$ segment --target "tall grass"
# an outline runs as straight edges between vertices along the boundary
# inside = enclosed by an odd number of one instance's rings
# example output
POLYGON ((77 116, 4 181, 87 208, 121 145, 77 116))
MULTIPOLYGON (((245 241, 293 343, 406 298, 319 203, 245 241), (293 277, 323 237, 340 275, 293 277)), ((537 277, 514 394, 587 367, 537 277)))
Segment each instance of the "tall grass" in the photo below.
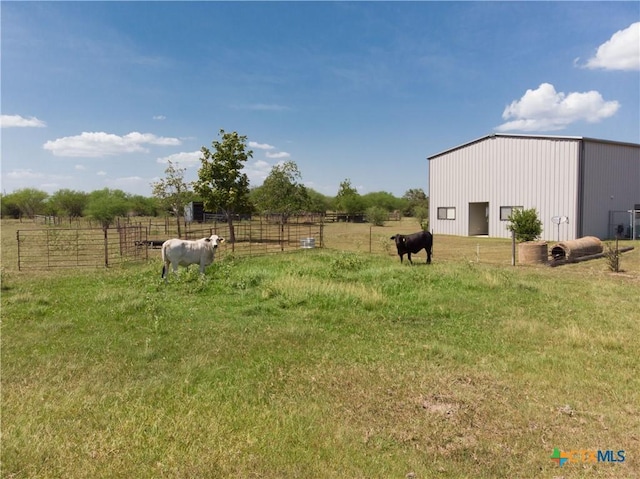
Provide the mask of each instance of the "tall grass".
POLYGON ((125 477, 306 477, 401 477, 632 477, 639 473, 640 388, 638 347, 640 302, 637 278, 566 268, 559 282, 559 269, 509 268, 466 261, 403 265, 388 256, 314 250, 278 256, 238 260, 230 257, 213 264, 202 279, 193 268, 163 284, 158 261, 106 270, 11 275, 2 296, 2 477, 125 477), (553 449, 626 449, 625 463, 558 466, 549 459, 553 449))

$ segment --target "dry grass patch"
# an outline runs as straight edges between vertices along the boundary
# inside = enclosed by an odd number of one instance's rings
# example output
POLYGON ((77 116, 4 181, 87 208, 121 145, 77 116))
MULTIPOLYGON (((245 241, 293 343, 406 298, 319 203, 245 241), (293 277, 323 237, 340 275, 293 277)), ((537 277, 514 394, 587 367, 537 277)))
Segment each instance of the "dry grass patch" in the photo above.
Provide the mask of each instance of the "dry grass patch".
POLYGON ((369 310, 384 306, 387 300, 383 294, 375 287, 356 283, 338 283, 313 277, 304 279, 294 276, 285 276, 273 280, 264 286, 262 295, 264 299, 279 298, 288 305, 307 306, 312 308, 321 307, 329 303, 363 308, 369 310))

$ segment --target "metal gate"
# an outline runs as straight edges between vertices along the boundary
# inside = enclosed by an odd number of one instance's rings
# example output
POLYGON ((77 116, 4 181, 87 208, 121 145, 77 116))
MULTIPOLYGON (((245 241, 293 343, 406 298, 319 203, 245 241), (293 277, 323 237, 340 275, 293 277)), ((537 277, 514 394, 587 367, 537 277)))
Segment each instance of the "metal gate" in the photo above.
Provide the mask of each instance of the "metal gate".
POLYGON ((140 261, 148 259, 148 253, 146 245, 147 237, 147 228, 139 226, 123 226, 116 228, 101 229, 95 228, 82 229, 60 228, 17 230, 18 256, 18 270, 87 267, 107 267, 131 261, 140 261))
POLYGON ((637 209, 624 211, 609 210, 609 219, 608 238, 636 239, 640 239, 640 209, 637 209))

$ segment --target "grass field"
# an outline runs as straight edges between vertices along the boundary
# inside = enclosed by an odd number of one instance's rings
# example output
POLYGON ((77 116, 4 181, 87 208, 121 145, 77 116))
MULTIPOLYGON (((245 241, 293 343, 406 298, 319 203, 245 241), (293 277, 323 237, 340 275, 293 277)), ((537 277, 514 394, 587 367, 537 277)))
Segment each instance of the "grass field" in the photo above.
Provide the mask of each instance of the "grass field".
POLYGON ((640 247, 622 257, 623 274, 609 273, 604 259, 556 268, 510 266, 510 245, 501 239, 436 237, 433 265, 425 266, 423 252, 414 266, 402 265, 384 238, 416 228, 411 224, 392 224, 374 231, 365 225, 335 225, 324 230, 327 249, 242 259, 223 254, 202 279, 194 268, 162 284, 159 260, 107 269, 19 272, 12 265, 12 227, 2 229, 2 478, 230 478, 516 478, 640 477, 640 247), (550 459, 555 447, 563 451, 624 450, 624 462, 570 462, 561 467, 550 459))

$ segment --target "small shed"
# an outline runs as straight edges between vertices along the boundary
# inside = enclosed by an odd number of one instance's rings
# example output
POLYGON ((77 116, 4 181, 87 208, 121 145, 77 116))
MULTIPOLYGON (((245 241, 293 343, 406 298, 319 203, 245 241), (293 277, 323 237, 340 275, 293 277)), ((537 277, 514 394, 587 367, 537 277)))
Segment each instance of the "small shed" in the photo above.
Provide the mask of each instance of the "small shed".
POLYGON ((201 223, 204 221, 204 214, 205 214, 203 202, 190 202, 185 206, 184 210, 184 214, 185 222, 188 223, 196 222, 201 223))

